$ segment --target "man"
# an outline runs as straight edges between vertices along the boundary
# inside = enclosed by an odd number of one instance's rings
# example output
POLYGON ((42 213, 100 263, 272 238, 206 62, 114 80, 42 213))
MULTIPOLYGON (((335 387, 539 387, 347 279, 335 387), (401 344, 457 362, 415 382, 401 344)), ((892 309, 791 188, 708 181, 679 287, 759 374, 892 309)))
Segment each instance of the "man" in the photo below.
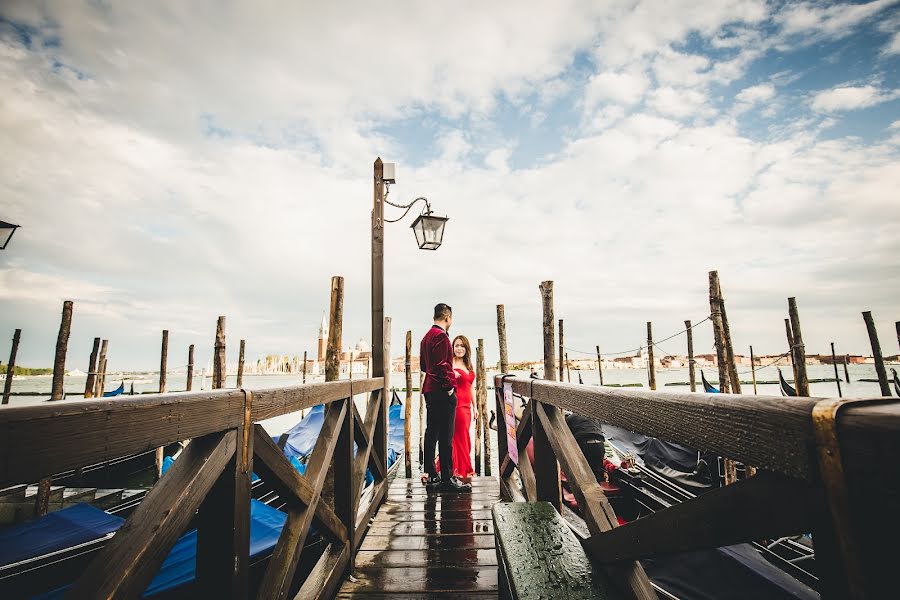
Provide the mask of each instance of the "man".
POLYGON ((453 352, 448 332, 452 322, 452 310, 447 304, 441 303, 435 306, 432 327, 423 338, 420 345, 420 367, 425 376, 422 390, 424 394, 427 408, 427 422, 425 436, 424 460, 427 477, 425 481, 428 488, 439 485, 442 490, 453 492, 470 492, 471 486, 463 483, 453 476, 452 444, 457 400, 455 393, 456 374, 453 368, 453 352), (435 460, 434 452, 437 443, 441 460, 441 475, 437 475, 434 464, 435 460))

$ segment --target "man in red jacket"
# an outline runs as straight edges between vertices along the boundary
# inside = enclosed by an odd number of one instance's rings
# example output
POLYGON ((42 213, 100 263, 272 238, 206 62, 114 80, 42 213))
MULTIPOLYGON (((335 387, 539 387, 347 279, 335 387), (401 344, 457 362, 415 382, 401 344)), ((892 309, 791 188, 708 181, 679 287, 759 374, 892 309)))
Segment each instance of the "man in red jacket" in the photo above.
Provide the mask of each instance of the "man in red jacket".
POLYGON ((453 476, 452 443, 454 432, 455 415, 457 400, 455 392, 456 374, 453 368, 453 352, 448 332, 452 322, 452 310, 447 304, 441 303, 434 307, 434 324, 422 339, 420 346, 420 367, 425 376, 422 390, 424 395, 427 408, 427 423, 425 435, 424 462, 427 475, 426 485, 430 487, 440 484, 442 490, 454 492, 469 492, 472 486, 463 483, 453 476), (441 475, 436 474, 434 450, 437 443, 440 455, 441 475))

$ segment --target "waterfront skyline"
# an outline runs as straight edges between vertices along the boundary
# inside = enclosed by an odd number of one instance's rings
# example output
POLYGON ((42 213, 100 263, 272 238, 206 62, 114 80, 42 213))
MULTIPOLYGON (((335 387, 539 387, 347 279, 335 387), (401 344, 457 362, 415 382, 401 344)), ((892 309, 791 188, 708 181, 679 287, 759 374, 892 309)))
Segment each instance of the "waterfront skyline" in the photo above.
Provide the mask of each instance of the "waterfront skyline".
MULTIPOLYGON (((292 4, 270 11, 211 3, 186 6, 4 3, 0 10, 0 80, 5 91, 0 110, 0 219, 23 225, 0 258, 0 360, 6 361, 13 328, 23 328, 19 365, 50 366, 63 299, 76 301, 67 367, 84 369, 94 335, 110 339, 110 369, 151 369, 158 361, 160 329, 170 330, 170 365, 193 343, 202 362, 211 352, 217 315, 226 315, 230 362, 239 338, 247 338, 248 356, 313 353, 332 274, 346 277, 344 345, 369 337, 369 220, 372 162, 377 155, 398 166, 390 198, 403 203, 424 194, 438 213, 450 216, 443 247, 432 254, 416 250, 407 221, 387 228, 385 302, 393 323, 393 357, 410 328, 417 344, 436 301, 447 301, 457 312, 453 332, 484 338, 488 362, 498 359, 494 305, 505 303, 512 361, 530 360, 541 353, 540 280, 555 280, 556 318, 565 318, 567 347, 608 353, 642 345, 648 320, 660 339, 709 314, 706 273, 719 270, 737 352, 782 353, 788 296, 797 296, 807 352, 871 354, 860 311, 873 310, 885 355, 898 353, 894 322, 900 319, 900 201, 900 12, 896 1, 864 3, 655 2, 414 5, 344 8, 292 4)), ((713 339, 707 322, 694 334, 697 353, 709 352, 713 339)), ((665 349, 682 355, 681 337, 665 349)))

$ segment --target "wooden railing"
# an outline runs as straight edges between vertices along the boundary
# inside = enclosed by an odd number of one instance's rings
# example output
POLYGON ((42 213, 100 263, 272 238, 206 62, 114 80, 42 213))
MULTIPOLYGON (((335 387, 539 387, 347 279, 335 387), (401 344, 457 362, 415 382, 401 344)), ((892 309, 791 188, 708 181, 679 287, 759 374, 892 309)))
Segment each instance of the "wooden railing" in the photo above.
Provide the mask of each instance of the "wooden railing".
POLYGON ((352 567, 356 550, 371 518, 382 502, 387 488, 387 413, 383 377, 254 391, 229 390, 145 396, 111 400, 67 401, 37 406, 5 408, 0 412, 0 486, 43 479, 61 471, 152 449, 182 440, 193 440, 70 589, 67 598, 137 598, 144 591, 172 547, 193 518, 198 528, 196 597, 248 598, 248 582, 251 473, 255 470, 287 502, 287 518, 257 593, 258 598, 286 598, 296 586, 294 577, 304 544, 313 522, 328 544, 296 596, 300 598, 332 597, 352 567), (324 423, 302 475, 291 465, 258 422, 325 403, 324 423), (366 505, 359 506, 367 466, 376 480, 366 505), (352 397, 369 393, 364 417, 358 411, 352 397))
POLYGON ((636 598, 656 598, 638 559, 653 556, 812 532, 816 564, 822 598, 896 598, 898 591, 894 576, 896 553, 894 545, 900 537, 900 401, 883 398, 864 400, 768 397, 747 395, 675 393, 573 385, 540 380, 524 380, 498 375, 495 380, 501 493, 507 501, 548 501, 561 508, 559 468, 564 471, 591 534, 583 543, 588 553, 636 598), (758 468, 758 474, 619 527, 616 516, 564 419, 564 409, 616 426, 727 457, 758 468), (504 383, 529 402, 517 427, 516 444, 520 458, 517 465, 510 459, 504 424, 504 383), (534 464, 530 463, 524 449, 533 438, 534 464), (521 487, 512 475, 518 471, 521 487))

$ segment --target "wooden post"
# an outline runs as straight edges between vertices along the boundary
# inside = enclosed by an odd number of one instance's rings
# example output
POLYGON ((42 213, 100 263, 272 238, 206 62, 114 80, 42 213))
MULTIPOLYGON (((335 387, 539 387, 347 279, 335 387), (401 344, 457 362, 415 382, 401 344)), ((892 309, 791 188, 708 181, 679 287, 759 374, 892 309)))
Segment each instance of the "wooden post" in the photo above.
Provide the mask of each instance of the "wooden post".
POLYGON ((404 451, 405 473, 407 479, 412 478, 411 436, 412 400, 412 373, 411 360, 412 332, 407 330, 405 342, 405 378, 406 390, 404 410, 404 451))
POLYGON ((690 390, 695 393, 696 390, 696 371, 693 351, 692 328, 691 320, 685 320, 684 324, 685 324, 687 338, 688 360, 690 390))
MULTIPOLYGON (((474 461, 475 475, 480 475, 481 471, 482 449, 481 450, 482 437, 481 404, 480 390, 476 382, 474 409, 475 421, 474 461)), ((481 374, 479 370, 484 361, 483 354, 483 340, 479 338, 476 348, 476 381, 481 374)))
POLYGON ((505 310, 504 305, 499 304, 496 306, 497 314, 497 326, 499 342, 500 358, 500 369, 501 373, 506 374, 508 371, 508 353, 505 318, 505 310))
POLYGON ((603 380, 602 361, 602 357, 601 357, 599 345, 597 345, 596 348, 598 367, 598 372, 600 385, 602 386, 604 385, 603 380))
MULTIPOLYGON (((379 156, 374 163, 373 176, 373 207, 371 219, 371 309, 372 351, 372 364, 373 370, 372 377, 384 377, 384 359, 383 355, 384 341, 383 337, 384 317, 384 241, 385 233, 383 217, 384 207, 384 196, 383 163, 379 156)), ((385 399, 386 404, 390 399, 385 399)))
POLYGON ((718 365, 719 380, 720 392, 725 393, 731 392, 729 383, 730 377, 727 365, 727 356, 721 307, 723 303, 719 295, 719 281, 717 271, 709 271, 709 295, 711 315, 711 320, 713 324, 715 346, 718 365))
POLYGON ((388 437, 388 409, 391 399, 391 360, 390 356, 391 338, 391 317, 384 317, 382 333, 383 346, 381 370, 384 378, 384 389, 372 441, 374 449, 381 458, 383 470, 387 473, 388 437))
MULTIPOLYGON (((339 276, 333 276, 331 280, 331 287, 329 335, 327 345, 325 364, 325 373, 326 381, 335 381, 339 380, 341 354, 342 334, 343 302, 344 278, 339 276)), ((373 353, 375 348, 373 344, 373 353)))
POLYGON ((792 371, 794 376, 794 384, 797 385, 798 376, 796 364, 797 362, 796 358, 795 345, 790 319, 786 318, 785 321, 786 334, 789 346, 789 361, 792 367, 792 371))
POLYGON ((567 382, 571 384, 571 367, 569 361, 567 351, 565 354, 566 377, 567 382))
POLYGON ((307 351, 304 351, 303 359, 302 376, 302 383, 304 384, 306 383, 307 365, 307 351))
POLYGON ((51 396, 50 401, 62 400, 64 396, 64 388, 65 366, 68 341, 70 335, 73 307, 73 302, 67 300, 64 303, 56 347, 54 363, 51 396))
MULTIPOLYGON (((553 305, 553 281, 545 281, 540 284, 539 288, 542 297, 543 315, 544 376, 548 381, 556 381, 556 368, 554 352, 555 348, 555 339, 553 305)), ((499 428, 499 424, 501 415, 497 415, 499 428)))
POLYGON ((239 343, 239 358, 237 370, 236 384, 236 388, 241 389, 243 386, 243 375, 244 371, 245 351, 245 340, 241 339, 239 343))
POLYGON ((194 369, 194 344, 189 344, 188 362, 187 369, 186 388, 187 392, 192 390, 192 384, 194 369))
POLYGON ((835 376, 835 380, 837 387, 839 398, 843 397, 842 396, 842 392, 839 375, 834 346, 834 342, 831 342, 832 362, 835 376))
POLYGON ((162 330, 161 357, 159 377, 159 393, 166 393, 167 369, 167 357, 168 335, 169 334, 168 330, 162 330))
POLYGON ((652 323, 647 321, 647 339, 649 386, 651 390, 656 390, 655 362, 654 361, 654 351, 652 335, 652 323))
POLYGON ((755 358, 752 345, 750 347, 751 369, 754 395, 758 394, 757 393, 757 382, 755 374, 755 358))
POLYGON ((93 343, 92 350, 90 355, 88 371, 85 385, 84 396, 85 399, 93 397, 93 393, 97 374, 97 362, 101 338, 95 336, 93 343))
POLYGON ((732 393, 738 394, 742 393, 739 377, 737 373, 736 360, 732 342, 726 308, 720 282, 717 276, 718 296, 720 303, 723 336, 725 343, 725 349, 726 359, 730 382, 730 389, 732 393))
POLYGON ((490 428, 487 413, 487 386, 483 339, 478 339, 478 357, 476 367, 476 385, 477 405, 480 411, 477 418, 480 422, 483 435, 484 452, 483 453, 484 475, 489 476, 492 474, 491 461, 490 428))
POLYGON ((48 513, 51 488, 51 478, 44 478, 39 481, 38 488, 35 500, 35 516, 38 517, 44 516, 48 513))
POLYGON ((104 339, 101 342, 100 354, 98 358, 97 371, 97 376, 95 382, 95 390, 93 396, 96 397, 102 397, 105 383, 105 373, 108 344, 108 340, 104 339))
POLYGON ((809 384, 806 370, 805 357, 805 350, 803 344, 796 299, 792 297, 788 299, 791 328, 795 349, 796 360, 795 360, 798 378, 795 383, 798 397, 809 397, 809 384))
POLYGON ((216 334, 214 348, 214 361, 212 389, 220 389, 225 387, 227 373, 226 368, 225 324, 225 316, 219 316, 217 321, 216 334))
POLYGON ((849 373, 848 369, 849 359, 849 354, 846 354, 844 358, 844 362, 845 382, 850 383, 849 373))
POLYGON ((14 375, 16 358, 19 343, 21 334, 21 329, 15 329, 12 341, 12 345, 10 353, 10 357, 8 362, 2 402, 4 405, 9 403, 9 399, 11 392, 11 387, 14 375))
POLYGON ((564 382, 565 357, 564 350, 564 323, 562 318, 559 321, 559 381, 564 382))
POLYGON ((871 311, 866 311, 862 313, 865 322, 873 354, 874 361, 882 396, 891 396, 891 393, 885 368, 884 361, 871 311))

